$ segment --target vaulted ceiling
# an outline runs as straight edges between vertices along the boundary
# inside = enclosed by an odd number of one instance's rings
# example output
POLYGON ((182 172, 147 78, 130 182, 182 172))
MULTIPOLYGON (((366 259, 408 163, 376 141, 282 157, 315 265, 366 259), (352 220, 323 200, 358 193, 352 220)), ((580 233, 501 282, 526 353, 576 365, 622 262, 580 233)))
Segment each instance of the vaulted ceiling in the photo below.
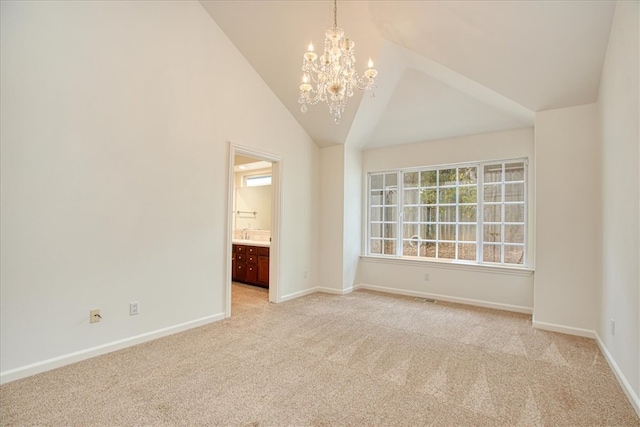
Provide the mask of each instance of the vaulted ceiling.
POLYGON ((379 72, 374 99, 367 94, 357 93, 350 100, 339 124, 335 124, 325 104, 312 106, 303 114, 298 103, 302 56, 310 40, 321 47, 325 30, 333 25, 333 1, 268 1, 211 1, 201 0, 202 5, 262 78, 320 147, 346 143, 365 148, 417 142, 533 126, 536 111, 595 103, 615 5, 614 1, 473 1, 338 1, 338 24, 355 44, 360 74, 364 69, 368 57, 372 57, 379 72))

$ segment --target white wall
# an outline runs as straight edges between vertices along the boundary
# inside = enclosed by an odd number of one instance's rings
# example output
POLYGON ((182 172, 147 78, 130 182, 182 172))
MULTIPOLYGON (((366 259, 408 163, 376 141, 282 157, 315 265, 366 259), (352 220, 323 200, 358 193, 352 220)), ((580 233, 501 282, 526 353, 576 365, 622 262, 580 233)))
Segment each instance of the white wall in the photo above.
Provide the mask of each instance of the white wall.
POLYGON ((640 53, 639 38, 640 4, 636 2, 617 2, 601 83, 598 102, 602 144, 601 154, 602 177, 602 280, 597 297, 600 302, 601 315, 596 327, 599 337, 635 393, 635 407, 640 412, 640 313, 640 277, 639 273, 640 255, 640 156, 639 59, 640 53), (611 334, 610 322, 612 318, 617 322, 615 335, 611 334))
POLYGON ((247 229, 270 230, 271 226, 271 201, 272 185, 252 187, 243 187, 245 177, 255 175, 271 175, 273 168, 269 168, 237 172, 234 175, 235 188, 234 191, 234 202, 233 229, 247 229), (250 214, 237 214, 238 210, 249 212, 257 212, 256 215, 250 214))
POLYGON ((551 328, 558 326, 575 329, 575 333, 586 333, 594 330, 596 319, 596 299, 595 295, 600 269, 600 186, 599 143, 596 104, 539 112, 536 116, 535 144, 536 152, 536 262, 534 304, 534 325, 551 328))
POLYGON ((263 185, 265 186, 245 187, 237 187, 235 191, 235 201, 234 212, 235 224, 234 229, 269 230, 271 227, 271 199, 272 185, 263 185))
POLYGON ((355 283, 361 249, 362 211, 362 152, 358 149, 348 147, 344 145, 337 145, 321 149, 321 261, 320 285, 323 291, 341 294, 351 292, 355 283))
POLYGON ((167 332, 220 318, 224 311, 224 270, 228 255, 226 241, 229 141, 282 156, 284 165, 280 284, 282 296, 317 284, 318 148, 197 2, 1 2, 1 253, 1 379, 5 381, 74 360, 70 353, 90 355, 111 349, 110 344, 167 332), (89 309, 101 308, 103 321, 89 326, 89 309), (140 316, 128 317, 128 302, 140 301, 140 316), (303 271, 309 271, 311 277, 302 281, 303 271))
POLYGON ((320 149, 320 207, 320 255, 319 266, 320 270, 319 279, 319 286, 326 289, 341 292, 343 280, 343 234, 344 226, 343 222, 344 204, 344 145, 337 145, 320 149))
MULTIPOLYGON (((362 259, 359 266, 357 282, 373 287, 413 295, 435 296, 439 298, 518 311, 531 312, 533 305, 533 278, 530 272, 501 270, 496 268, 455 266, 450 264, 424 261, 400 261, 369 259, 362 259), (424 274, 429 274, 430 281, 424 281, 424 274)), ((534 189, 533 174, 534 164, 533 129, 527 128, 518 130, 487 134, 368 150, 363 152, 363 175, 373 171, 487 160, 527 157, 529 161, 528 187, 530 220, 528 234, 529 250, 529 267, 533 268, 533 234, 535 219, 531 214, 534 210, 534 189)))
POLYGON ((356 284, 356 278, 361 251, 362 243, 362 210, 363 192, 362 169, 362 150, 345 145, 344 148, 344 205, 343 220, 344 224, 343 237, 343 282, 342 280, 343 291, 350 290, 356 284))

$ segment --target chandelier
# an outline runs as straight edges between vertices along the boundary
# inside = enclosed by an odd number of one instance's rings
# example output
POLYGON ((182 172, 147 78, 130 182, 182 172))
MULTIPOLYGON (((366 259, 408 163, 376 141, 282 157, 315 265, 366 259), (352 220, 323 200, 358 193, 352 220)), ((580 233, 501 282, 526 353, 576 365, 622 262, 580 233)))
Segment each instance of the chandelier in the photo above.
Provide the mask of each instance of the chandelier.
POLYGON ((377 73, 370 58, 363 78, 356 73, 355 66, 356 60, 354 55, 355 43, 346 37, 343 29, 337 27, 337 0, 334 0, 334 26, 326 30, 324 52, 318 60, 318 56, 313 50, 313 44, 309 43, 308 50, 304 55, 302 68, 303 74, 303 80, 299 87, 300 91, 299 103, 304 114, 307 110, 307 104, 314 105, 320 101, 327 102, 331 114, 333 114, 335 123, 339 123, 340 118, 345 109, 347 99, 353 96, 355 88, 362 91, 371 90, 372 94, 375 87, 374 79, 377 73))

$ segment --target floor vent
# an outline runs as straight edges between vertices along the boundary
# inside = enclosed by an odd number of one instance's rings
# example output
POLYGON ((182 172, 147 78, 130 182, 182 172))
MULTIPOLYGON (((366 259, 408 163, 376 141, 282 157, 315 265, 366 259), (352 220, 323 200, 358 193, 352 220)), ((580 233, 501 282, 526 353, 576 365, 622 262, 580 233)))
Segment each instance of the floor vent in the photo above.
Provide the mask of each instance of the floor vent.
POLYGON ((437 300, 429 298, 414 297, 414 300, 417 301, 433 303, 436 303, 437 301, 437 300))

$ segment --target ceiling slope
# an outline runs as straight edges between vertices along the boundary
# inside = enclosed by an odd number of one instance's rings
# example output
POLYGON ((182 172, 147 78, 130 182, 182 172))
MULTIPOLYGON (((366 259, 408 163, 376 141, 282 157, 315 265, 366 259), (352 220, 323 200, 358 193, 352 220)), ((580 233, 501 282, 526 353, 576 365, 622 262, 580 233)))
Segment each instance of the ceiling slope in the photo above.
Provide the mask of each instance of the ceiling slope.
POLYGON ((375 99, 357 92, 349 102, 340 123, 336 126, 325 104, 310 106, 306 114, 301 113, 298 102, 298 86, 301 76, 302 55, 309 41, 321 46, 324 31, 332 25, 333 1, 201 1, 203 6, 253 67, 320 147, 347 143, 366 148, 423 141, 531 126, 536 111, 595 102, 615 4, 606 1, 338 1, 338 24, 356 44, 356 56, 363 70, 369 55, 373 58, 379 71, 375 99))

